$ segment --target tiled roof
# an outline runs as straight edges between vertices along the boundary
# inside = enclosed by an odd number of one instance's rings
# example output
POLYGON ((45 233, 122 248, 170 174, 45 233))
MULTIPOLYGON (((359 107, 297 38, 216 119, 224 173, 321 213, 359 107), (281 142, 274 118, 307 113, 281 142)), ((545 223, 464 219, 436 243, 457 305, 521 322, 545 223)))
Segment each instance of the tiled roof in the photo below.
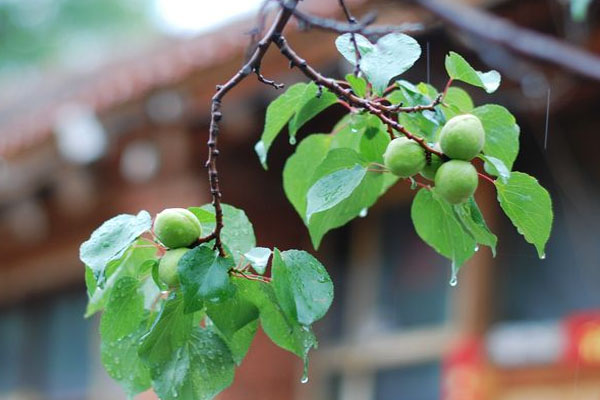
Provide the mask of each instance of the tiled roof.
MULTIPOLYGON (((187 39, 162 41, 151 49, 139 54, 134 54, 98 67, 94 70, 79 74, 51 73, 44 76, 41 82, 13 82, 12 86, 18 88, 11 93, 0 95, 0 156, 9 156, 14 155, 43 141, 51 135, 57 111, 65 105, 75 103, 87 105, 97 112, 101 112, 117 105, 142 97, 155 88, 176 84, 192 74, 205 68, 219 64, 241 53, 247 45, 247 32, 253 27, 254 18, 229 25, 214 32, 187 39)), ((337 1, 308 0, 302 3, 303 10, 329 16, 339 13, 337 1)), ((355 5, 364 3, 368 0, 353 0, 348 3, 355 5)), ((290 24, 288 29, 296 29, 294 24, 290 24)))

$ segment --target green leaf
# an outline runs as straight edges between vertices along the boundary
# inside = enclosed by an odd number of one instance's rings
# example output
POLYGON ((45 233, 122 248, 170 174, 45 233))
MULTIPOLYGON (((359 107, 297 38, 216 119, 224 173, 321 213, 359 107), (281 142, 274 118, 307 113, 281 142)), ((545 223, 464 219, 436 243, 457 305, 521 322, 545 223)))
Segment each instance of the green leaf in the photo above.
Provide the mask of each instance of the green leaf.
POLYGON ((94 294, 96 290, 97 286, 97 282, 94 276, 93 270, 89 267, 85 265, 85 276, 84 276, 88 297, 91 298, 94 294))
POLYGON ((147 331, 147 321, 143 321, 135 330, 117 340, 107 340, 104 336, 101 345, 101 360, 109 376, 119 383, 124 388, 129 398, 150 388, 151 384, 150 372, 147 366, 140 358, 138 354, 138 346, 142 337, 147 331))
POLYGON ((447 121, 448 120, 458 115, 471 112, 474 108, 474 104, 469 94, 464 89, 457 87, 449 87, 443 101, 444 105, 441 105, 441 109, 447 121))
POLYGON ((164 290, 168 290, 168 285, 167 285, 163 282, 161 280, 159 276, 159 263, 157 260, 153 260, 152 263, 151 269, 152 273, 152 278, 155 284, 159 289, 164 290))
POLYGON ((299 101, 297 111, 289 123, 289 129, 290 143, 294 144, 296 134, 303 125, 324 110, 337 102, 337 96, 326 89, 324 87, 320 96, 318 96, 319 90, 318 86, 314 82, 310 82, 305 88, 304 94, 299 101))
MULTIPOLYGON (((312 185, 321 178, 340 169, 350 169, 359 164, 365 166, 370 162, 382 162, 382 155, 389 142, 389 135, 377 117, 366 114, 351 114, 341 119, 335 127, 331 135, 319 134, 310 135, 301 142, 293 155, 288 158, 283 173, 283 184, 286 195, 302 219, 305 220, 307 205, 307 194, 312 185), (352 154, 350 160, 357 160, 353 163, 342 164, 330 170, 319 172, 319 177, 314 174, 327 157, 335 157, 328 153, 340 150, 352 154)), ((318 240, 332 227, 341 226, 359 214, 363 208, 369 208, 379 195, 376 191, 369 196, 357 197, 362 199, 367 198, 362 207, 342 207, 345 201, 335 206, 333 210, 341 206, 345 214, 336 219, 333 215, 327 216, 328 221, 313 226, 314 236, 313 241, 318 240)), ((357 189, 364 194, 361 186, 365 184, 375 191, 378 186, 382 194, 388 186, 379 185, 379 181, 393 184, 397 179, 392 176, 390 180, 381 173, 367 172, 365 178, 357 189)), ((313 215, 311 219, 311 225, 317 216, 313 215)), ((350 198, 355 197, 354 192, 350 198)), ((324 212, 318 214, 328 214, 324 212)))
MULTIPOLYGON (((412 113, 400 113, 398 117, 400 123, 410 131, 418 136, 423 137, 430 142, 435 142, 437 133, 446 121, 444 115, 437 107, 435 111, 426 110, 422 112, 412 113)), ((402 103, 405 106, 430 105, 438 94, 436 89, 431 86, 422 83, 416 86, 409 82, 404 80, 400 80, 395 83, 400 89, 395 91, 387 98, 394 104, 402 103)))
POLYGON ((259 247, 255 247, 249 251, 244 254, 244 258, 249 262, 252 267, 259 275, 263 275, 265 273, 271 253, 271 251, 269 248, 259 247))
MULTIPOLYGON (((367 172, 362 180, 349 197, 346 198, 331 208, 324 211, 312 214, 310 220, 307 224, 314 248, 318 248, 322 238, 329 230, 342 226, 359 215, 363 209, 371 207, 378 198, 383 186, 383 174, 375 172, 367 172)), ((332 149, 313 174, 312 182, 316 182, 323 177, 341 169, 345 169, 349 167, 353 167, 358 164, 366 167, 366 162, 361 158, 359 154, 349 148, 332 149)))
POLYGON ((495 258, 496 252, 497 237, 490 231, 478 206, 474 198, 472 197, 465 203, 454 206, 458 220, 462 223, 465 230, 470 233, 477 243, 487 246, 491 249, 493 255, 495 258))
MULTIPOLYGON (((103 287, 97 287, 89 299, 85 316, 86 318, 103 309, 115 284, 120 278, 128 276, 138 279, 144 279, 144 264, 150 260, 156 260, 157 256, 157 252, 156 248, 152 246, 150 242, 144 239, 139 239, 134 245, 129 247, 120 259, 111 261, 108 265, 105 273, 106 281, 103 287)), ((91 283, 91 281, 85 281, 91 283)))
POLYGON ((115 341, 128 335, 136 329, 144 318, 144 296, 139 292, 140 284, 138 280, 131 277, 123 277, 116 282, 110 296, 100 322, 100 332, 104 340, 115 341))
POLYGON ((485 161, 485 167, 486 171, 492 175, 499 177, 505 184, 510 176, 510 172, 502 160, 491 156, 481 155, 478 157, 485 161))
POLYGON ((280 96, 269 105, 266 112, 265 125, 260 141, 255 145, 255 150, 264 168, 267 169, 267 154, 274 140, 289 121, 289 126, 290 142, 295 144, 295 136, 298 130, 307 122, 325 109, 337 102, 337 96, 330 92, 326 89, 322 89, 320 97, 318 86, 313 82, 307 83, 298 83, 290 87, 280 96))
MULTIPOLYGON (((223 212, 223 217, 224 227, 221 232, 222 241, 228 247, 232 254, 235 263, 239 262, 243 254, 255 247, 255 237, 253 227, 251 223, 243 210, 237 208, 227 204, 221 204, 223 212)), ((207 204, 200 208, 196 207, 191 207, 188 209, 199 218, 204 232, 212 232, 215 227, 215 217, 213 205, 207 204)))
POLYGON ((411 216, 417 234, 440 254, 450 259, 458 268, 474 254, 476 243, 472 236, 465 232, 462 225, 457 219, 451 205, 442 199, 435 196, 432 191, 422 188, 417 193, 413 201, 411 209, 411 216))
POLYGON ((374 123, 370 121, 373 125, 368 125, 364 131, 360 136, 360 140, 358 150, 360 155, 366 160, 370 162, 383 163, 383 154, 391 140, 390 135, 378 119, 374 123))
POLYGON ((545 246, 551 232, 553 217, 552 203, 549 193, 538 182, 535 178, 520 172, 512 172, 508 182, 505 183, 500 180, 495 181, 498 194, 498 199, 502 208, 520 233, 524 236, 526 241, 532 244, 536 247, 540 258, 545 258, 545 246))
POLYGON ((273 263, 272 283, 276 296, 282 308, 288 317, 293 319, 304 325, 310 325, 324 316, 333 301, 333 284, 326 270, 320 262, 307 252, 296 250, 291 250, 280 252, 275 248, 273 263))
MULTIPOLYGON (((417 61, 421 54, 421 49, 416 40, 409 36, 401 33, 392 33, 382 37, 374 44, 360 34, 355 34, 355 38, 358 46, 361 57, 360 62, 360 68, 372 85, 376 94, 382 94, 392 78, 394 78, 403 73, 411 67, 417 61)), ((338 50, 351 64, 356 65, 357 60, 355 48, 351 40, 352 35, 348 33, 339 36, 336 40, 336 46, 338 50)))
POLYGON ((487 93, 491 93, 497 90, 500 84, 501 78, 500 74, 497 71, 493 70, 486 72, 477 71, 461 56, 455 52, 451 52, 446 56, 445 63, 445 67, 450 78, 455 80, 459 80, 472 85, 483 88, 487 93))
POLYGON ((350 85, 354 93, 355 94, 360 97, 366 97, 367 85, 366 80, 361 77, 358 77, 352 74, 347 74, 345 77, 346 80, 350 85))
POLYGON ((249 323, 257 319, 259 315, 257 307, 249 301, 241 297, 237 293, 222 302, 216 303, 208 303, 206 312, 217 328, 227 337, 231 337, 239 330, 249 323))
POLYGON ((220 303, 207 303, 207 314, 221 334, 231 351, 234 359, 237 364, 241 363, 246 354, 251 343, 257 328, 257 320, 259 316, 258 308, 251 302, 243 298, 236 292, 234 296, 220 303))
POLYGON ((169 358, 160 364, 153 364, 152 368, 153 388, 161 400, 210 400, 233 383, 234 373, 234 363, 231 353, 226 344, 219 336, 209 328, 194 327, 185 342, 171 353, 169 358))
MULTIPOLYGON (((509 171, 511 170, 519 151, 519 137, 520 129, 516 122, 515 117, 505 108, 501 106, 492 104, 488 104, 474 109, 472 113, 480 119, 483 125, 485 132, 485 142, 483 150, 484 154, 501 160, 509 171)), ((486 163, 486 171, 490 172, 488 163, 486 163)))
POLYGON ((217 251, 206 245, 200 245, 189 251, 182 256, 178 263, 178 270, 185 303, 185 312, 188 313, 201 310, 205 302, 217 302, 222 301, 232 295, 234 288, 229 277, 228 271, 236 265, 231 257, 224 258, 219 256, 217 251))
POLYGON ((194 318, 193 314, 184 314, 184 305, 182 297, 179 293, 172 293, 169 297, 148 333, 141 338, 138 352, 140 356, 151 369, 165 364, 173 357, 177 349, 183 346, 190 338, 193 326, 194 318))
POLYGON ((150 214, 145 211, 140 211, 136 216, 127 214, 118 215, 106 221, 97 229, 92 234, 90 238, 81 245, 80 250, 80 258, 83 263, 91 268, 99 285, 103 285, 106 278, 104 273, 107 265, 110 261, 120 258, 131 244, 143 233, 151 228, 152 224, 152 220, 150 214))
POLYGON ((256 319, 237 331, 230 337, 222 336, 232 354, 233 359, 236 364, 240 365, 245 357, 253 340, 258 328, 259 320, 256 319))
POLYGON ((311 178, 317 168, 326 157, 333 136, 322 134, 314 134, 307 137, 298 145, 294 154, 288 158, 283 170, 283 185, 286 196, 297 212, 303 220, 306 214, 306 194, 311 185, 311 178))
POLYGON ((342 201, 348 198, 359 185, 367 173, 367 168, 358 164, 351 168, 341 169, 334 172, 321 178, 311 186, 307 194, 307 209, 306 220, 310 221, 311 216, 316 213, 331 209, 342 201))
POLYGON ((570 0, 570 10, 572 18, 575 22, 580 22, 584 21, 587 16, 588 11, 591 4, 593 0, 570 0))
POLYGON ((263 168, 267 169, 267 154, 271 145, 277 136, 296 112, 298 105, 304 94, 307 84, 305 83, 298 83, 287 88, 285 92, 272 102, 269 105, 266 112, 264 129, 261 135, 261 140, 256 144, 255 149, 263 168))
POLYGON ((266 283, 242 278, 234 278, 241 296, 256 305, 259 311, 261 325, 264 331, 273 342, 280 347, 295 354, 304 360, 307 359, 309 350, 317 345, 317 341, 309 327, 303 326, 294 320, 286 316, 279 303, 271 285, 266 283))

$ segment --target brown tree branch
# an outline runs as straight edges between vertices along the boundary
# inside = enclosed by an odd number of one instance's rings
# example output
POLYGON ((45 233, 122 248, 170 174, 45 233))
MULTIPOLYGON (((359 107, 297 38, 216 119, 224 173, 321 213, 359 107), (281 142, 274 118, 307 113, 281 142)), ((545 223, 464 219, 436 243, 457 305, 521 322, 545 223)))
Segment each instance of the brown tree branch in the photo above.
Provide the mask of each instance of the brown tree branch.
POLYGON ((396 32, 405 32, 418 31, 422 30, 422 25, 415 23, 406 23, 399 25, 392 25, 370 26, 375 20, 377 16, 376 13, 369 13, 355 23, 346 23, 331 19, 310 15, 288 5, 285 0, 276 0, 282 8, 287 9, 291 12, 295 18, 309 28, 314 28, 340 34, 348 33, 361 34, 368 37, 377 37, 396 32))
POLYGON ((456 2, 435 0, 415 0, 419 5, 463 31, 487 41, 496 43, 512 51, 534 59, 550 63, 588 78, 600 81, 600 57, 581 49, 577 48, 555 38, 520 27, 510 22, 486 12, 456 2))
POLYGON ((208 169, 209 180, 213 207, 214 205, 216 223, 214 232, 209 235, 205 238, 201 238, 200 241, 207 241, 207 238, 214 238, 215 242, 215 249, 218 250, 220 256, 224 257, 225 253, 221 239, 221 231, 223 227, 223 213, 221 205, 221 194, 217 166, 217 158, 219 154, 218 145, 219 122, 222 117, 221 110, 221 103, 224 96, 233 88, 253 72, 257 73, 260 80, 260 64, 268 48, 275 37, 279 37, 290 18, 297 4, 298 0, 291 0, 285 8, 282 8, 272 26, 262 39, 257 43, 253 53, 250 56, 245 64, 231 79, 224 84, 217 86, 217 91, 211 101, 211 120, 210 124, 208 145, 209 149, 208 159, 205 165, 208 169))
MULTIPOLYGON (((354 48, 356 60, 354 70, 354 75, 357 76, 359 75, 360 71, 361 54, 358 45, 356 38, 356 34, 351 32, 351 42, 354 48)), ((340 7, 341 7, 349 23, 349 24, 353 25, 357 24, 357 20, 351 13, 344 0, 339 0, 340 7)))
POLYGON ((390 117, 385 106, 373 101, 356 96, 350 89, 345 89, 338 84, 336 80, 327 78, 322 75, 312 67, 293 50, 291 48, 283 36, 279 35, 273 39, 283 55, 290 60, 291 65, 297 67, 311 80, 319 85, 327 88, 348 104, 357 108, 363 109, 376 116, 385 124, 389 127, 401 133, 420 144, 426 151, 444 157, 442 153, 428 145, 424 138, 416 136, 409 131, 402 125, 390 117))

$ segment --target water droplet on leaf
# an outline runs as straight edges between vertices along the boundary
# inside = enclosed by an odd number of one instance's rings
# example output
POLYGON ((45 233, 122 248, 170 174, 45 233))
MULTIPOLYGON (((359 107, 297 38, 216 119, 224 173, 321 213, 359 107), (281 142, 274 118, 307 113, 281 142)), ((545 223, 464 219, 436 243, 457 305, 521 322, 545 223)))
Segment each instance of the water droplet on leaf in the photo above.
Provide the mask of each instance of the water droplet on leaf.
POLYGON ((289 144, 291 145, 295 145, 297 141, 296 140, 295 136, 290 136, 289 139, 289 144))
POLYGON ((367 216, 368 212, 368 208, 363 208, 359 213, 359 217, 364 218, 367 216))
POLYGON ((304 384, 308 383, 309 379, 308 375, 308 371, 309 361, 308 356, 305 356, 304 361, 303 370, 303 374, 301 378, 300 382, 304 384))
POLYGON ((457 286, 458 282, 457 276, 458 272, 458 268, 459 269, 455 262, 453 260, 451 268, 451 277, 449 282, 450 286, 454 287, 457 286))

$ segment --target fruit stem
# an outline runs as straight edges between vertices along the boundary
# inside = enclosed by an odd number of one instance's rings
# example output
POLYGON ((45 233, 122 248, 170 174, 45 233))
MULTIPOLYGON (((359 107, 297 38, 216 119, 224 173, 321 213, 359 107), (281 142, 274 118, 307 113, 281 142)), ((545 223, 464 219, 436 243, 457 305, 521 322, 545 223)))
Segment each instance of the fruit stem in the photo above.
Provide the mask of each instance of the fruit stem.
POLYGON ((237 270, 230 270, 230 273, 235 276, 241 277, 250 280, 259 281, 267 283, 271 282, 271 278, 253 274, 237 270))
POLYGON ((493 179, 486 175, 478 172, 479 177, 480 177, 489 182, 492 184, 495 184, 495 181, 493 179))

